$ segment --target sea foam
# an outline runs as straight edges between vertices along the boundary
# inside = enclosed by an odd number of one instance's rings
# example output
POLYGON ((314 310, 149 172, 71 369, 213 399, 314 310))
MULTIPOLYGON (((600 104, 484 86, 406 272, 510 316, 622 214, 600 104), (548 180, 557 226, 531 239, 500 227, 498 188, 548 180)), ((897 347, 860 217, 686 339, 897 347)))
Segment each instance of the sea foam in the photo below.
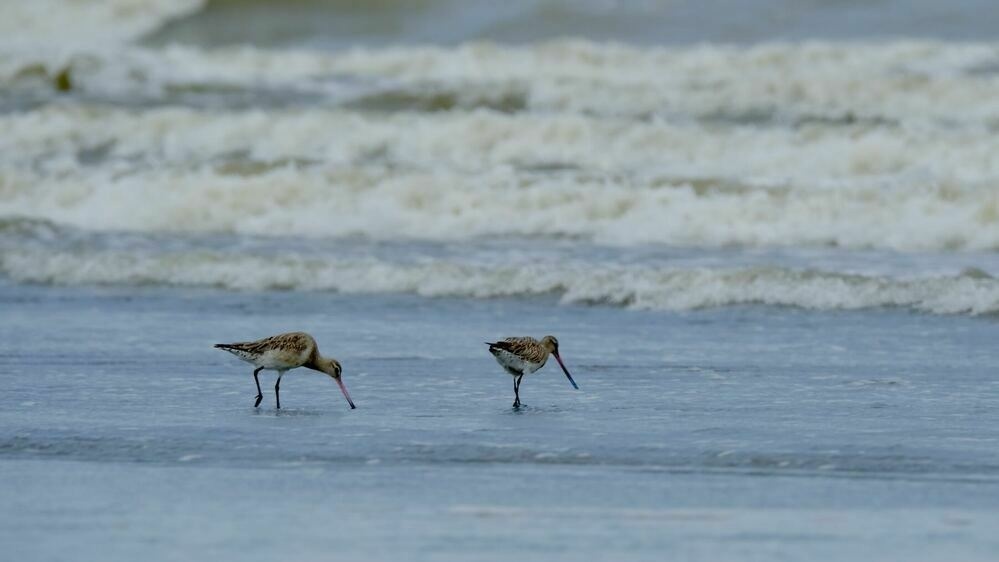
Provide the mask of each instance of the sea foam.
POLYGON ((318 237, 361 236, 378 239, 458 240, 490 236, 570 237, 608 245, 747 246, 829 246, 909 250, 989 250, 999 248, 999 158, 999 141, 986 130, 873 130, 865 126, 815 126, 804 130, 736 126, 711 128, 671 123, 642 123, 577 115, 526 116, 483 111, 443 115, 412 112, 381 117, 342 110, 300 110, 223 113, 187 109, 125 110, 52 108, 0 118, 7 135, 0 139, 0 214, 55 221, 84 229, 112 231, 224 233, 318 237))
POLYGON ((335 53, 287 50, 278 51, 247 47, 212 49, 175 45, 157 49, 120 45, 100 46, 31 45, 25 48, 6 46, 0 64, 0 85, 12 87, 42 72, 70 71, 82 91, 108 96, 143 95, 156 99, 189 89, 252 89, 264 87, 378 108, 406 107, 446 109, 485 106, 511 111, 554 112, 651 119, 763 121, 784 124, 866 122, 872 125, 917 124, 992 126, 999 117, 999 102, 992 94, 998 84, 996 46, 986 43, 945 43, 936 41, 778 43, 736 48, 716 45, 643 48, 578 40, 563 40, 518 47, 478 42, 454 47, 359 48, 335 53), (373 86, 343 98, 339 82, 346 78, 373 86))
POLYGON ((994 44, 923 41, 773 43, 750 46, 641 47, 570 39, 518 46, 478 43, 444 47, 360 48, 334 52, 184 46, 148 47, 128 41, 200 4, 137 1, 109 18, 136 18, 112 41, 0 41, 0 222, 50 225, 52 241, 16 233, 0 247, 4 275, 17 280, 62 283, 150 283, 261 289, 404 292, 446 296, 558 295, 562 300, 672 310, 755 302, 825 309, 895 306, 940 313, 990 313, 996 308, 993 278, 918 268, 898 277, 799 262, 711 268, 614 263, 482 263, 474 246, 489 240, 572 244, 576 255, 617 250, 634 257, 645 247, 711 252, 781 248, 896 251, 897 270, 905 270, 905 252, 957 253, 999 250, 999 96, 999 61, 994 44), (211 242, 225 237, 291 239, 320 248, 346 240, 451 244, 453 260, 418 253, 414 261, 264 257, 251 252, 162 252, 181 239, 211 242), (120 242, 70 253, 60 241, 71 230, 120 242), (122 242, 137 234, 150 240, 148 256, 122 242))
POLYGON ((0 46, 15 44, 76 45, 106 44, 133 40, 160 27, 169 20, 195 12, 205 4, 204 0, 104 0, 98 1, 33 0, 4 2, 3 16, 0 20, 0 46))
POLYGON ((676 311, 723 306, 761 304, 828 310, 897 307, 939 314, 989 314, 999 312, 999 280, 978 270, 955 275, 912 278, 861 275, 780 267, 704 268, 682 269, 561 264, 522 264, 495 266, 440 260, 422 260, 412 264, 369 259, 351 260, 318 259, 300 255, 272 256, 235 255, 209 251, 154 254, 111 250, 66 252, 22 249, 0 253, 0 273, 20 282, 64 284, 166 285, 247 290, 297 290, 351 293, 408 293, 431 297, 491 298, 555 295, 564 303, 598 304, 643 309, 676 311))
POLYGON ((210 168, 122 173, 106 170, 38 179, 29 174, 4 173, 0 214, 48 220, 89 230, 301 236, 312 238, 358 236, 381 240, 457 241, 491 236, 568 237, 606 245, 739 246, 829 246, 910 250, 999 249, 997 193, 988 186, 916 185, 890 188, 871 186, 820 189, 791 185, 750 188, 718 179, 695 182, 668 179, 654 181, 567 173, 528 178, 506 168, 472 174, 435 171, 386 172, 361 168, 323 169, 286 164, 250 176, 210 168))

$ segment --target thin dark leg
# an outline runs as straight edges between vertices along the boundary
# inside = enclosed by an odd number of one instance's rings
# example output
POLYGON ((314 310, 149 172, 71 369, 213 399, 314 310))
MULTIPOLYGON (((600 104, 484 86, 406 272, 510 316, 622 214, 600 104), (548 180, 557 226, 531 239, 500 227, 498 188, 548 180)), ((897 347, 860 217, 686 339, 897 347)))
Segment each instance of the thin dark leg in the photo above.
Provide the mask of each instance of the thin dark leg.
POLYGON ((512 407, 518 407, 521 405, 519 395, 519 388, 523 375, 519 375, 514 378, 515 401, 512 407))
POLYGON ((259 382, 258 377, 258 373, 263 369, 262 367, 254 370, 253 374, 256 385, 258 392, 255 402, 254 407, 258 407, 262 399, 262 393, 259 382))
POLYGON ((282 371, 278 376, 275 386, 276 404, 277 409, 280 409, 280 402, 279 389, 280 383, 284 373, 282 371))

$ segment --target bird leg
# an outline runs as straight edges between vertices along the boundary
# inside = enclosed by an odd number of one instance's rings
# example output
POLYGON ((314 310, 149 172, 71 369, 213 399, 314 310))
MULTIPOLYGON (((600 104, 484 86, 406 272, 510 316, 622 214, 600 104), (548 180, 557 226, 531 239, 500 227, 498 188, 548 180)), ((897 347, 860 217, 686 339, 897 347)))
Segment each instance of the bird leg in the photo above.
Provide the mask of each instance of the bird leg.
POLYGON ((519 388, 523 375, 523 374, 515 377, 514 379, 515 401, 513 405, 514 408, 517 408, 521 406, 519 395, 519 388))
POLYGON ((284 371, 280 371, 275 385, 276 404, 276 408, 280 410, 280 403, 279 388, 281 380, 284 374, 284 371))
POLYGON ((257 408, 262 400, 262 393, 259 382, 258 378, 258 374, 263 368, 261 367, 254 370, 253 374, 256 385, 258 392, 255 401, 254 407, 257 408))

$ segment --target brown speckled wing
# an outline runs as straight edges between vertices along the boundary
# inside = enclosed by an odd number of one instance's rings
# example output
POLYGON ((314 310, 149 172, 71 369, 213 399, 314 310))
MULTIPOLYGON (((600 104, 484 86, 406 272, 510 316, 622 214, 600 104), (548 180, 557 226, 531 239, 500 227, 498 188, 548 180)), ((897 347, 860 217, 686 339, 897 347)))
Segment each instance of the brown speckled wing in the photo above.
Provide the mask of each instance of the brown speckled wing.
POLYGON ((258 356, 272 350, 278 350, 289 355, 301 355, 314 353, 315 343, 312 337, 302 332, 292 332, 269 337, 254 341, 225 344, 220 344, 215 347, 238 352, 242 355, 258 356))
POLYGON ((501 341, 490 344, 490 352, 494 349, 502 350, 516 355, 528 362, 535 363, 543 363, 547 358, 547 353, 543 346, 535 339, 531 337, 510 337, 501 341))
POLYGON ((269 343, 270 347, 287 350, 287 351, 300 354, 311 351, 315 346, 315 342, 311 336, 303 332, 292 332, 271 337, 261 341, 269 343))

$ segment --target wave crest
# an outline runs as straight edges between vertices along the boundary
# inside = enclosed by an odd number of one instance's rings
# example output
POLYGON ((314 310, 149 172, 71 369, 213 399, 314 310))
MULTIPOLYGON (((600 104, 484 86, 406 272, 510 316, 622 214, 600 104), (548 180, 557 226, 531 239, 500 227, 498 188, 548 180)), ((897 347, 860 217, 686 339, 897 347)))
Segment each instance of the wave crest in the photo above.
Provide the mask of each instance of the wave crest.
POLYGON ((0 46, 7 45, 42 44, 50 47, 54 45, 106 44, 134 40, 162 26, 169 20, 193 13, 203 7, 205 0, 104 0, 93 2, 58 0, 5 1, 0 19, 0 46))
POLYGON ((285 163, 243 173, 224 164, 218 169, 174 170, 117 175, 113 172, 82 170, 59 178, 39 179, 29 173, 0 175, 0 214, 30 217, 91 230, 303 236, 308 238, 362 236, 370 239, 456 241, 492 236, 567 237, 616 246, 659 244, 678 246, 829 246, 910 250, 999 249, 999 195, 990 185, 905 185, 893 188, 877 185, 819 189, 808 186, 743 186, 718 179, 699 182, 611 175, 570 170, 531 174, 504 167, 476 174, 441 170, 382 170, 363 166, 328 169, 285 163))
POLYGON ((811 42, 803 44, 774 43, 741 48, 717 46, 643 48, 584 41, 557 41, 517 47, 475 42, 454 47, 359 48, 343 52, 278 51, 245 47, 216 50, 176 46, 154 49, 131 46, 56 48, 49 44, 4 50, 0 65, 0 85, 14 85, 41 70, 51 75, 68 68, 83 91, 119 100, 138 97, 172 104, 190 99, 173 95, 179 92, 207 89, 229 94, 226 107, 265 87, 289 95, 312 94, 317 104, 339 103, 364 109, 438 110, 489 107, 503 110, 594 115, 642 120, 668 120, 806 126, 814 124, 995 127, 999 120, 999 103, 994 95, 999 75, 981 71, 997 64, 994 44, 982 43, 961 44, 927 41, 864 43, 811 42), (365 85, 345 91, 343 82, 365 85))
POLYGON ((637 309, 677 311, 737 305, 788 306, 820 310, 838 310, 895 307, 938 314, 991 314, 999 312, 999 280, 976 269, 957 275, 907 279, 771 267, 673 269, 633 267, 601 267, 583 264, 559 266, 527 265, 494 267, 437 260, 406 264, 372 260, 322 260, 298 256, 270 257, 198 252, 153 255, 112 251, 72 252, 19 249, 0 253, 0 273, 19 282, 63 284, 166 285, 251 290, 288 290, 329 291, 358 294, 375 293, 406 293, 432 297, 492 298, 498 297, 555 295, 564 303, 612 305, 637 309))

